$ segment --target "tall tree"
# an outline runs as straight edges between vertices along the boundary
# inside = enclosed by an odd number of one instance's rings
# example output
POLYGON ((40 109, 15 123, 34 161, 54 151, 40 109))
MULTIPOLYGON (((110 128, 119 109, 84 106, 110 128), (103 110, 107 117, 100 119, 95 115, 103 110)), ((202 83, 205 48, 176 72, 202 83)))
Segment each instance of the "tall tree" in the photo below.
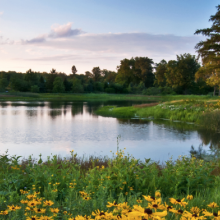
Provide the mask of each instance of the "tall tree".
POLYGON ((153 60, 147 57, 135 57, 135 67, 134 74, 135 72, 135 77, 137 77, 137 80, 139 84, 141 81, 144 82, 144 83, 146 87, 150 87, 153 86, 154 79, 153 68, 153 60))
POLYGON ((155 74, 155 80, 154 84, 157 86, 161 86, 162 87, 166 86, 166 79, 165 74, 167 71, 167 63, 164 59, 160 61, 161 62, 155 65, 155 70, 156 70, 154 74, 155 74))
POLYGON ((197 72, 196 77, 197 78, 205 78, 207 84, 214 87, 214 94, 217 86, 219 89, 219 96, 220 94, 220 43, 219 45, 220 39, 220 5, 218 5, 216 14, 211 16, 209 20, 209 21, 213 22, 211 28, 208 28, 196 30, 195 34, 201 34, 205 36, 207 36, 207 40, 201 41, 195 46, 196 51, 198 52, 202 59, 203 64, 203 68, 197 72))
POLYGON ((74 76, 77 72, 77 70, 74 64, 71 69, 74 76))
POLYGON ((124 59, 120 61, 120 65, 118 66, 117 67, 118 73, 116 78, 116 82, 117 82, 121 84, 126 84, 127 86, 132 82, 136 83, 134 82, 136 81, 134 73, 135 63, 135 61, 132 57, 129 61, 129 59, 124 59))
POLYGON ((85 75, 87 79, 93 78, 93 74, 91 72, 87 71, 86 70, 85 75))
POLYGON ((102 69, 104 80, 105 82, 110 83, 115 82, 115 79, 117 75, 117 73, 113 71, 110 71, 106 69, 104 69, 103 71, 102 69))
POLYGON ((97 81, 95 82, 99 81, 102 75, 102 72, 100 68, 98 67, 94 67, 92 70, 93 77, 94 81, 97 81))
POLYGON ((65 89, 62 78, 58 76, 54 79, 53 84, 53 92, 56 93, 61 93, 65 91, 65 89))
POLYGON ((184 93, 187 93, 187 91, 192 85, 193 87, 193 83, 195 80, 195 74, 198 70, 200 66, 198 62, 198 59, 194 56, 196 55, 186 54, 185 52, 185 54, 177 56, 177 60, 170 60, 167 65, 167 71, 165 74, 165 76, 167 80, 167 84, 174 88, 181 87, 183 88, 184 93))
POLYGON ((120 66, 117 67, 118 71, 117 77, 116 78, 116 82, 117 82, 123 85, 123 84, 130 85, 130 83, 137 84, 139 84, 142 80, 147 88, 153 85, 154 77, 152 63, 153 65, 153 61, 147 57, 136 57, 134 58, 121 60, 120 62, 120 66))
POLYGON ((52 69, 48 75, 47 73, 46 82, 46 90, 47 88, 48 92, 52 92, 53 90, 53 85, 54 87, 53 83, 55 79, 57 76, 57 74, 56 69, 52 69))
POLYGON ((38 74, 34 72, 30 69, 28 71, 27 70, 25 75, 24 73, 24 80, 25 80, 31 84, 32 85, 39 83, 38 82, 38 74))

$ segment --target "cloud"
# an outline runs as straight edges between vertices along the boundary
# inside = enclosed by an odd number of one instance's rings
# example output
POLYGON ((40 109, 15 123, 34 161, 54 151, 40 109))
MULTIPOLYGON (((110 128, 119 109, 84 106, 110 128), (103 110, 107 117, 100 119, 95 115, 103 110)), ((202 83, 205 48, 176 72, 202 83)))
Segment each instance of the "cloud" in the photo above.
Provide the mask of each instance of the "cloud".
POLYGON ((54 38, 59 38, 75 36, 80 34, 85 33, 80 29, 72 29, 72 24, 70 21, 69 23, 62 25, 57 24, 52 26, 51 29, 51 34, 50 32, 49 37, 54 38))
POLYGON ((5 39, 3 36, 0 36, 0 45, 11 45, 15 43, 14 41, 8 38, 5 39))
POLYGON ((85 33, 80 29, 72 29, 72 24, 70 21, 69 23, 62 25, 57 24, 53 25, 52 25, 50 33, 48 34, 39 35, 38 37, 33 38, 29 40, 20 40, 21 44, 37 44, 42 43, 49 40, 53 39, 57 39, 68 38, 79 35, 85 33))
MULTIPOLYGON (((79 54, 66 54, 64 55, 46 56, 42 57, 32 58, 25 59, 25 60, 32 61, 65 61, 70 61, 68 60, 77 61, 81 61, 90 59, 91 60, 118 60, 118 57, 116 56, 102 56, 92 55, 94 56, 79 54)), ((19 60, 17 57, 15 60, 19 60)))
POLYGON ((43 48, 58 49, 58 50, 95 52, 101 54, 111 53, 118 54, 116 53, 125 54, 133 54, 141 56, 154 56, 158 57, 165 56, 169 56, 172 54, 179 54, 188 52, 190 53, 195 52, 194 47, 202 38, 199 36, 182 36, 159 34, 153 34, 137 32, 133 33, 105 33, 95 34, 87 33, 79 29, 72 29, 72 24, 70 21, 69 23, 62 25, 57 24, 52 26, 49 34, 45 34, 29 40, 22 41, 23 44, 35 45, 39 46, 43 48))
POLYGON ((41 35, 37 37, 30 40, 22 41, 23 44, 30 44, 41 43, 45 41, 46 41, 47 35, 41 35))
POLYGON ((4 12, 2 11, 0 11, 0 16, 4 14, 4 12))
POLYGON ((187 36, 163 35, 159 35, 144 33, 117 33, 95 34, 87 34, 78 35, 72 38, 50 38, 48 37, 36 38, 26 42, 33 45, 38 42, 38 46, 45 48, 50 48, 62 50, 75 51, 86 51, 102 53, 116 53, 142 54, 146 53, 146 56, 153 55, 159 56, 164 55, 177 54, 194 51, 194 47, 202 38, 198 36, 187 36))

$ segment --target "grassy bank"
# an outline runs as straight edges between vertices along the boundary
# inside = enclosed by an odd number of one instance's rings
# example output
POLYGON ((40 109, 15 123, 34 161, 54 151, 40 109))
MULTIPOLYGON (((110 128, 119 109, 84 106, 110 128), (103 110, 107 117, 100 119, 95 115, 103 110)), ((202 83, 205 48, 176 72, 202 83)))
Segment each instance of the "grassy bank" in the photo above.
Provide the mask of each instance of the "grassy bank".
POLYGON ((80 94, 68 93, 62 93, 58 94, 52 93, 38 93, 16 92, 11 92, 9 93, 0 93, 0 101, 37 101, 35 100, 42 101, 61 101, 59 100, 66 101, 95 101, 116 100, 122 101, 124 100, 145 101, 167 101, 172 100, 187 99, 208 100, 212 100, 217 98, 209 96, 186 95, 175 95, 153 96, 142 95, 124 94, 117 94, 95 93, 80 94))
MULTIPOLYGON (((166 219, 176 219, 176 213, 179 209, 190 211, 191 208, 196 206, 202 209, 212 210, 206 207, 212 202, 220 203, 219 178, 219 160, 213 160, 210 162, 194 158, 181 157, 176 161, 170 160, 162 165, 147 159, 143 162, 137 160, 129 155, 125 155, 123 151, 118 152, 111 158, 99 158, 91 157, 87 160, 80 159, 71 150, 71 157, 60 159, 56 156, 50 157, 44 162, 40 159, 34 161, 30 156, 28 160, 19 161, 19 157, 6 155, 0 155, 0 209, 1 219, 66 219, 73 220, 77 215, 89 216, 93 219, 132 219, 126 215, 134 214, 133 219, 137 219, 141 212, 148 208, 152 212, 158 211, 165 214, 166 219), (159 206, 158 209, 152 206, 156 204, 159 206), (184 202, 180 200, 174 200, 186 198, 184 202), (168 206, 172 206, 172 210, 169 210, 168 206), (190 194, 195 198, 187 197, 190 194), (108 202, 112 203, 108 207, 108 202), (101 210, 104 214, 99 214, 101 210), (158 200, 155 199, 155 193, 158 200), (171 201, 170 198, 176 198, 171 201)), ((78 217, 77 220, 84 219, 88 219, 85 217, 78 217)))
POLYGON ((154 106, 137 105, 137 106, 126 107, 106 106, 97 110, 96 112, 98 115, 114 117, 121 118, 129 118, 136 117, 148 119, 163 119, 176 120, 188 122, 194 122, 200 124, 207 125, 207 119, 210 123, 215 124, 214 127, 220 126, 219 112, 220 108, 220 103, 219 99, 217 100, 209 100, 205 101, 201 100, 177 100, 168 102, 164 102, 154 106))

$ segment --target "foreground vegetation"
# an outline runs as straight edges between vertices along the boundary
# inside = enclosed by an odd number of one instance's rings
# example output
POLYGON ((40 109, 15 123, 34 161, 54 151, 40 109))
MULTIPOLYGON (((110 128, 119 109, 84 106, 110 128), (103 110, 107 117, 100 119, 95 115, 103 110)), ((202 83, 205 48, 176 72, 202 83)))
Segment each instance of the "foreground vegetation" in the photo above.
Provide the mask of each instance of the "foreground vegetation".
POLYGON ((91 157, 87 160, 78 158, 76 154, 71 150, 71 157, 60 159, 56 156, 48 157, 44 163, 40 157, 38 161, 31 158, 19 162, 19 157, 14 156, 10 157, 7 153, 0 156, 0 209, 1 219, 69 219, 140 219, 160 219, 161 215, 167 219, 178 219, 178 216, 185 216, 185 219, 192 219, 192 215, 204 215, 214 217, 217 212, 216 204, 208 205, 213 202, 220 204, 219 179, 219 160, 213 160, 210 162, 192 157, 180 156, 178 160, 174 161, 171 159, 164 164, 159 164, 147 159, 143 162, 134 158, 129 155, 125 155, 123 151, 119 151, 111 159, 107 158, 97 158, 91 157))

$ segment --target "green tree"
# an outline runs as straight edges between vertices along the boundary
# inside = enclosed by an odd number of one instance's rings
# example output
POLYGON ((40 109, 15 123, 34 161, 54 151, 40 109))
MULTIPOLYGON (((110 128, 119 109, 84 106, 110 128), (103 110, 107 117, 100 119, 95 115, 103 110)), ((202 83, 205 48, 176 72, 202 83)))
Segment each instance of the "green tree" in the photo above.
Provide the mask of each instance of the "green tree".
POLYGON ((43 76, 41 74, 39 81, 39 91, 41 92, 45 92, 46 87, 45 86, 45 80, 43 76))
POLYGON ((57 73, 55 69, 52 69, 48 75, 47 73, 46 80, 46 88, 48 92, 52 92, 53 90, 53 88, 54 84, 53 86, 54 81, 57 76, 57 73))
POLYGON ((24 80, 25 80, 31 84, 32 85, 39 83, 38 82, 38 74, 34 72, 30 69, 29 69, 24 76, 24 80))
POLYGON ((154 74, 155 76, 154 86, 155 85, 161 87, 167 86, 166 85, 166 79, 165 74, 167 71, 167 63, 164 59, 160 61, 161 62, 155 65, 155 70, 156 70, 154 74))
POLYGON ((72 84, 70 80, 69 82, 67 79, 67 77, 66 76, 64 80, 63 84, 64 82, 65 91, 69 92, 70 91, 71 91, 72 84))
POLYGON ((104 69, 103 71, 102 69, 103 77, 105 82, 111 83, 115 82, 115 79, 117 75, 117 73, 113 71, 111 71, 104 69))
POLYGON ((8 80, 5 78, 0 78, 0 89, 5 90, 8 85, 8 80))
POLYGON ((134 87, 129 84, 134 84, 132 85, 139 84, 142 80, 147 88, 148 87, 152 86, 154 81, 153 66, 152 67, 153 61, 147 57, 135 57, 137 58, 125 59, 121 61, 120 62, 120 66, 117 67, 118 71, 117 77, 116 78, 116 82, 122 84, 130 85, 130 87, 134 87))
POLYGON ((118 75, 117 73, 116 80, 114 80, 118 83, 122 84, 126 84, 127 87, 130 83, 137 83, 134 81, 136 81, 134 73, 135 63, 135 61, 132 57, 129 61, 129 59, 125 59, 120 61, 120 65, 118 66, 117 67, 118 75))
POLYGON ((195 81, 195 74, 198 70, 200 66, 198 62, 198 59, 193 55, 188 54, 184 54, 182 55, 177 56, 177 60, 170 60, 167 65, 167 71, 165 74, 165 76, 167 80, 167 84, 171 86, 173 88, 182 87, 183 90, 186 95, 188 89, 193 86, 193 82, 195 81))
POLYGON ((31 86, 31 92, 36 93, 40 92, 39 91, 39 86, 35 85, 31 86))
POLYGON ((104 84, 101 82, 96 82, 95 81, 94 86, 95 91, 102 92, 104 91, 104 84))
POLYGON ((102 75, 102 72, 100 68, 98 67, 94 67, 92 70, 93 78, 95 82, 99 81, 102 75))
POLYGON ((201 78, 205 79, 206 83, 211 86, 214 87, 214 94, 217 87, 219 88, 219 96, 220 94, 220 43, 219 45, 220 39, 220 5, 218 5, 216 14, 211 16, 209 20, 209 21, 213 22, 211 28, 208 28, 196 30, 195 34, 201 34, 207 37, 205 41, 200 41, 195 47, 196 50, 201 57, 202 58, 203 66, 197 73, 196 76, 197 79, 201 78))
POLYGON ((53 86, 53 92, 56 93, 61 93, 65 91, 65 89, 62 78, 58 76, 54 79, 53 86))
POLYGON ((87 80, 93 78, 93 74, 91 72, 87 71, 86 70, 85 75, 87 79, 87 80))
POLYGON ((135 60, 135 68, 134 73, 137 80, 138 85, 141 81, 144 82, 144 83, 146 87, 150 87, 153 86, 154 81, 153 66, 153 60, 147 57, 136 57, 135 60))
POLYGON ((17 75, 13 75, 10 79, 9 87, 13 90, 18 91, 24 92, 28 91, 29 87, 29 85, 23 78, 22 74, 15 74, 17 75))
POLYGON ((84 92, 84 90, 80 80, 76 78, 73 79, 72 87, 72 91, 75 93, 80 93, 84 92))

